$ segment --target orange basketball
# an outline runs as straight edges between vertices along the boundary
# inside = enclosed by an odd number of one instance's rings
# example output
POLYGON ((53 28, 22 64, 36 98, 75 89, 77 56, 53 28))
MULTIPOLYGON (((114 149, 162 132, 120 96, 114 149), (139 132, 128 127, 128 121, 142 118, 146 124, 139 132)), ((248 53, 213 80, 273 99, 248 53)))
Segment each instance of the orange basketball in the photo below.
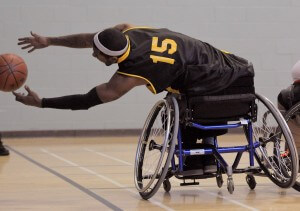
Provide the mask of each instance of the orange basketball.
POLYGON ((23 59, 20 57, 14 54, 3 54, 1 55, 0 56, 0 90, 2 91, 9 92, 14 91, 21 87, 25 82, 28 74, 27 67, 23 59))

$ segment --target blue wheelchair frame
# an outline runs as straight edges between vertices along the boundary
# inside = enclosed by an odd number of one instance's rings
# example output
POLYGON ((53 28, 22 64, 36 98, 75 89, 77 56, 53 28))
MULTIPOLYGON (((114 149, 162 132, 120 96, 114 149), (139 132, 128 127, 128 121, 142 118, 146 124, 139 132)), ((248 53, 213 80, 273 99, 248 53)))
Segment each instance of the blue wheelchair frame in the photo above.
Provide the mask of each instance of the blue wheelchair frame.
MULTIPOLYGON (((206 155, 213 154, 219 162, 218 164, 225 168, 228 176, 231 176, 233 172, 236 168, 238 164, 243 152, 249 152, 249 156, 250 168, 254 168, 254 157, 255 149, 261 145, 258 140, 253 141, 252 130, 252 121, 244 119, 240 123, 232 124, 221 125, 205 126, 197 123, 189 122, 188 124, 189 126, 203 130, 209 130, 228 129, 242 127, 247 127, 247 135, 248 145, 237 146, 229 147, 218 147, 217 137, 214 137, 214 144, 215 148, 195 149, 190 149, 190 150, 182 148, 182 140, 180 128, 179 127, 178 134, 178 149, 175 150, 174 156, 176 155, 179 161, 178 166, 179 173, 183 171, 183 156, 206 155), (234 151, 238 153, 235 160, 233 165, 229 166, 227 162, 223 158, 221 155, 223 153, 234 153, 234 151)), ((172 163, 172 171, 176 171, 175 159, 173 156, 172 163)), ((239 171, 240 173, 249 171, 245 169, 243 172, 239 171)))
MULTIPOLYGON (((155 104, 148 116, 137 148, 135 167, 135 184, 139 192, 143 199, 148 199, 154 195, 162 184, 166 192, 169 192, 171 188, 170 178, 174 176, 178 179, 183 179, 183 183, 179 185, 199 185, 195 180, 216 177, 218 187, 221 187, 223 183, 222 174, 227 174, 227 190, 232 194, 234 190, 233 173, 247 173, 246 181, 250 189, 254 189, 256 185, 254 175, 262 176, 266 176, 278 186, 284 188, 288 188, 294 185, 297 177, 298 169, 298 157, 293 139, 285 120, 273 104, 266 98, 256 93, 256 98, 258 102, 253 102, 248 111, 242 109, 234 116, 225 114, 219 118, 200 116, 203 115, 189 106, 180 114, 184 117, 180 123, 179 107, 175 96, 162 100, 155 104), (183 144, 182 130, 185 126, 202 130, 216 130, 238 128, 242 127, 248 143, 246 145, 225 147, 218 147, 217 135, 224 135, 217 132, 214 137, 214 146, 201 146, 195 149, 194 148, 184 149, 183 144), (213 155, 217 161, 217 171, 210 173, 203 173, 200 171, 189 171, 184 168, 184 161, 186 156, 197 156, 199 155, 213 155), (148 138, 155 120, 162 121, 162 116, 161 109, 166 109, 168 117, 167 130, 162 145, 156 144, 154 139, 148 138), (276 131, 280 128, 280 137, 274 136, 273 131, 267 131, 267 134, 260 134, 260 125, 256 131, 256 123, 258 119, 264 124, 267 117, 265 114, 270 115, 271 119, 276 121, 276 131), (155 150, 160 150, 161 154, 156 168, 143 171, 145 152, 155 150), (241 168, 237 168, 244 152, 249 152, 249 166, 241 168), (237 153, 234 161, 232 165, 227 163, 222 156, 221 153, 237 153), (286 144, 276 146, 276 151, 271 152, 266 151, 268 146, 272 147, 282 141, 286 144), (290 154, 286 157, 281 157, 280 150, 286 150, 287 146, 290 154), (185 179, 194 180, 194 182, 186 183, 185 179), (216 122, 215 125, 204 125, 207 123, 216 122), (218 122, 229 122, 228 124, 224 123, 218 125, 218 122), (258 115, 258 111, 262 111, 262 116, 258 115), (262 110, 257 108, 262 106, 262 110), (196 114, 193 118, 192 114, 196 114), (255 158, 258 165, 254 161, 255 158), (281 139, 282 134, 284 139, 281 139)), ((164 122, 161 129, 166 130, 164 122)), ((244 99, 248 100, 248 95, 244 99)))

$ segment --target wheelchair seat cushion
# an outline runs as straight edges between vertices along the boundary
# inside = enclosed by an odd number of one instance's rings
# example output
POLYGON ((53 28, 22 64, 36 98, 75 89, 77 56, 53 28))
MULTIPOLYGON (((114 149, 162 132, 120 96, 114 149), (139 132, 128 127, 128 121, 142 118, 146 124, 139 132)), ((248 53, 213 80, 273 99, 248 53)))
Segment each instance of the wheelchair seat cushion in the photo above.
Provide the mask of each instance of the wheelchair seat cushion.
POLYGON ((248 117, 251 111, 251 107, 256 99, 255 95, 251 93, 247 94, 238 94, 230 95, 208 96, 203 96, 193 97, 189 98, 188 103, 191 110, 191 115, 194 120, 203 120, 205 123, 205 120, 226 120, 228 121, 233 120, 237 120, 242 117, 248 117))

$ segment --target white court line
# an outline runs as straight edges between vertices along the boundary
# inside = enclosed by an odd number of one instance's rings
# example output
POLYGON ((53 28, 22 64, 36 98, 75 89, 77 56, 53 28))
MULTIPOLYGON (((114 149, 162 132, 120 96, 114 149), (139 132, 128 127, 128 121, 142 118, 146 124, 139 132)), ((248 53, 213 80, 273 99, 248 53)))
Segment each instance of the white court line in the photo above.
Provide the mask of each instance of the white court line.
MULTIPOLYGON (((75 163, 60 156, 45 149, 41 148, 41 151, 64 162, 70 165, 71 166, 78 167, 78 168, 91 174, 109 182, 115 185, 116 186, 128 191, 134 194, 134 195, 138 195, 137 192, 130 189, 124 185, 121 184, 114 180, 110 179, 110 178, 103 175, 99 174, 96 172, 87 168, 81 166, 75 163)), ((149 201, 154 204, 166 210, 172 211, 175 210, 155 200, 151 199, 147 201, 149 201)), ((132 165, 131 163, 130 165, 132 165)), ((101 153, 100 154, 101 156, 101 153)))
MULTIPOLYGON (((221 196, 215 193, 202 189, 204 188, 195 187, 191 187, 195 189, 200 189, 201 191, 209 194, 214 196, 228 201, 232 203, 247 209, 254 211, 257 211, 260 210, 253 207, 247 205, 235 200, 228 198, 224 196, 221 196)), ((113 160, 117 161, 120 159, 115 158, 111 156, 94 150, 88 148, 84 148, 86 151, 93 152, 97 154, 113 160)), ((120 160, 123 163, 129 164, 133 166, 133 164, 125 161, 120 160)), ((175 178, 171 178, 172 180, 178 184, 180 183, 179 181, 174 179, 175 178)))
POLYGON ((86 151, 93 152, 97 154, 110 159, 124 164, 127 165, 132 166, 132 163, 127 162, 117 158, 113 157, 97 151, 87 148, 84 148, 86 151))

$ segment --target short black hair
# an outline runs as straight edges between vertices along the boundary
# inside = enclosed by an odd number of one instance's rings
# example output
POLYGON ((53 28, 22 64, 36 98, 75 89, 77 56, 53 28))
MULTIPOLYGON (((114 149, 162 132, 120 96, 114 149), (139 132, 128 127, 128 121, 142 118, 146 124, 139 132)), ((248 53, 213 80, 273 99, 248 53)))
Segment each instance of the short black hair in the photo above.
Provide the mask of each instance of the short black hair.
POLYGON ((127 40, 124 34, 120 31, 114 28, 109 28, 107 29, 106 29, 100 33, 99 32, 98 38, 102 45, 108 49, 114 51, 119 51, 125 48, 127 44, 127 40))

